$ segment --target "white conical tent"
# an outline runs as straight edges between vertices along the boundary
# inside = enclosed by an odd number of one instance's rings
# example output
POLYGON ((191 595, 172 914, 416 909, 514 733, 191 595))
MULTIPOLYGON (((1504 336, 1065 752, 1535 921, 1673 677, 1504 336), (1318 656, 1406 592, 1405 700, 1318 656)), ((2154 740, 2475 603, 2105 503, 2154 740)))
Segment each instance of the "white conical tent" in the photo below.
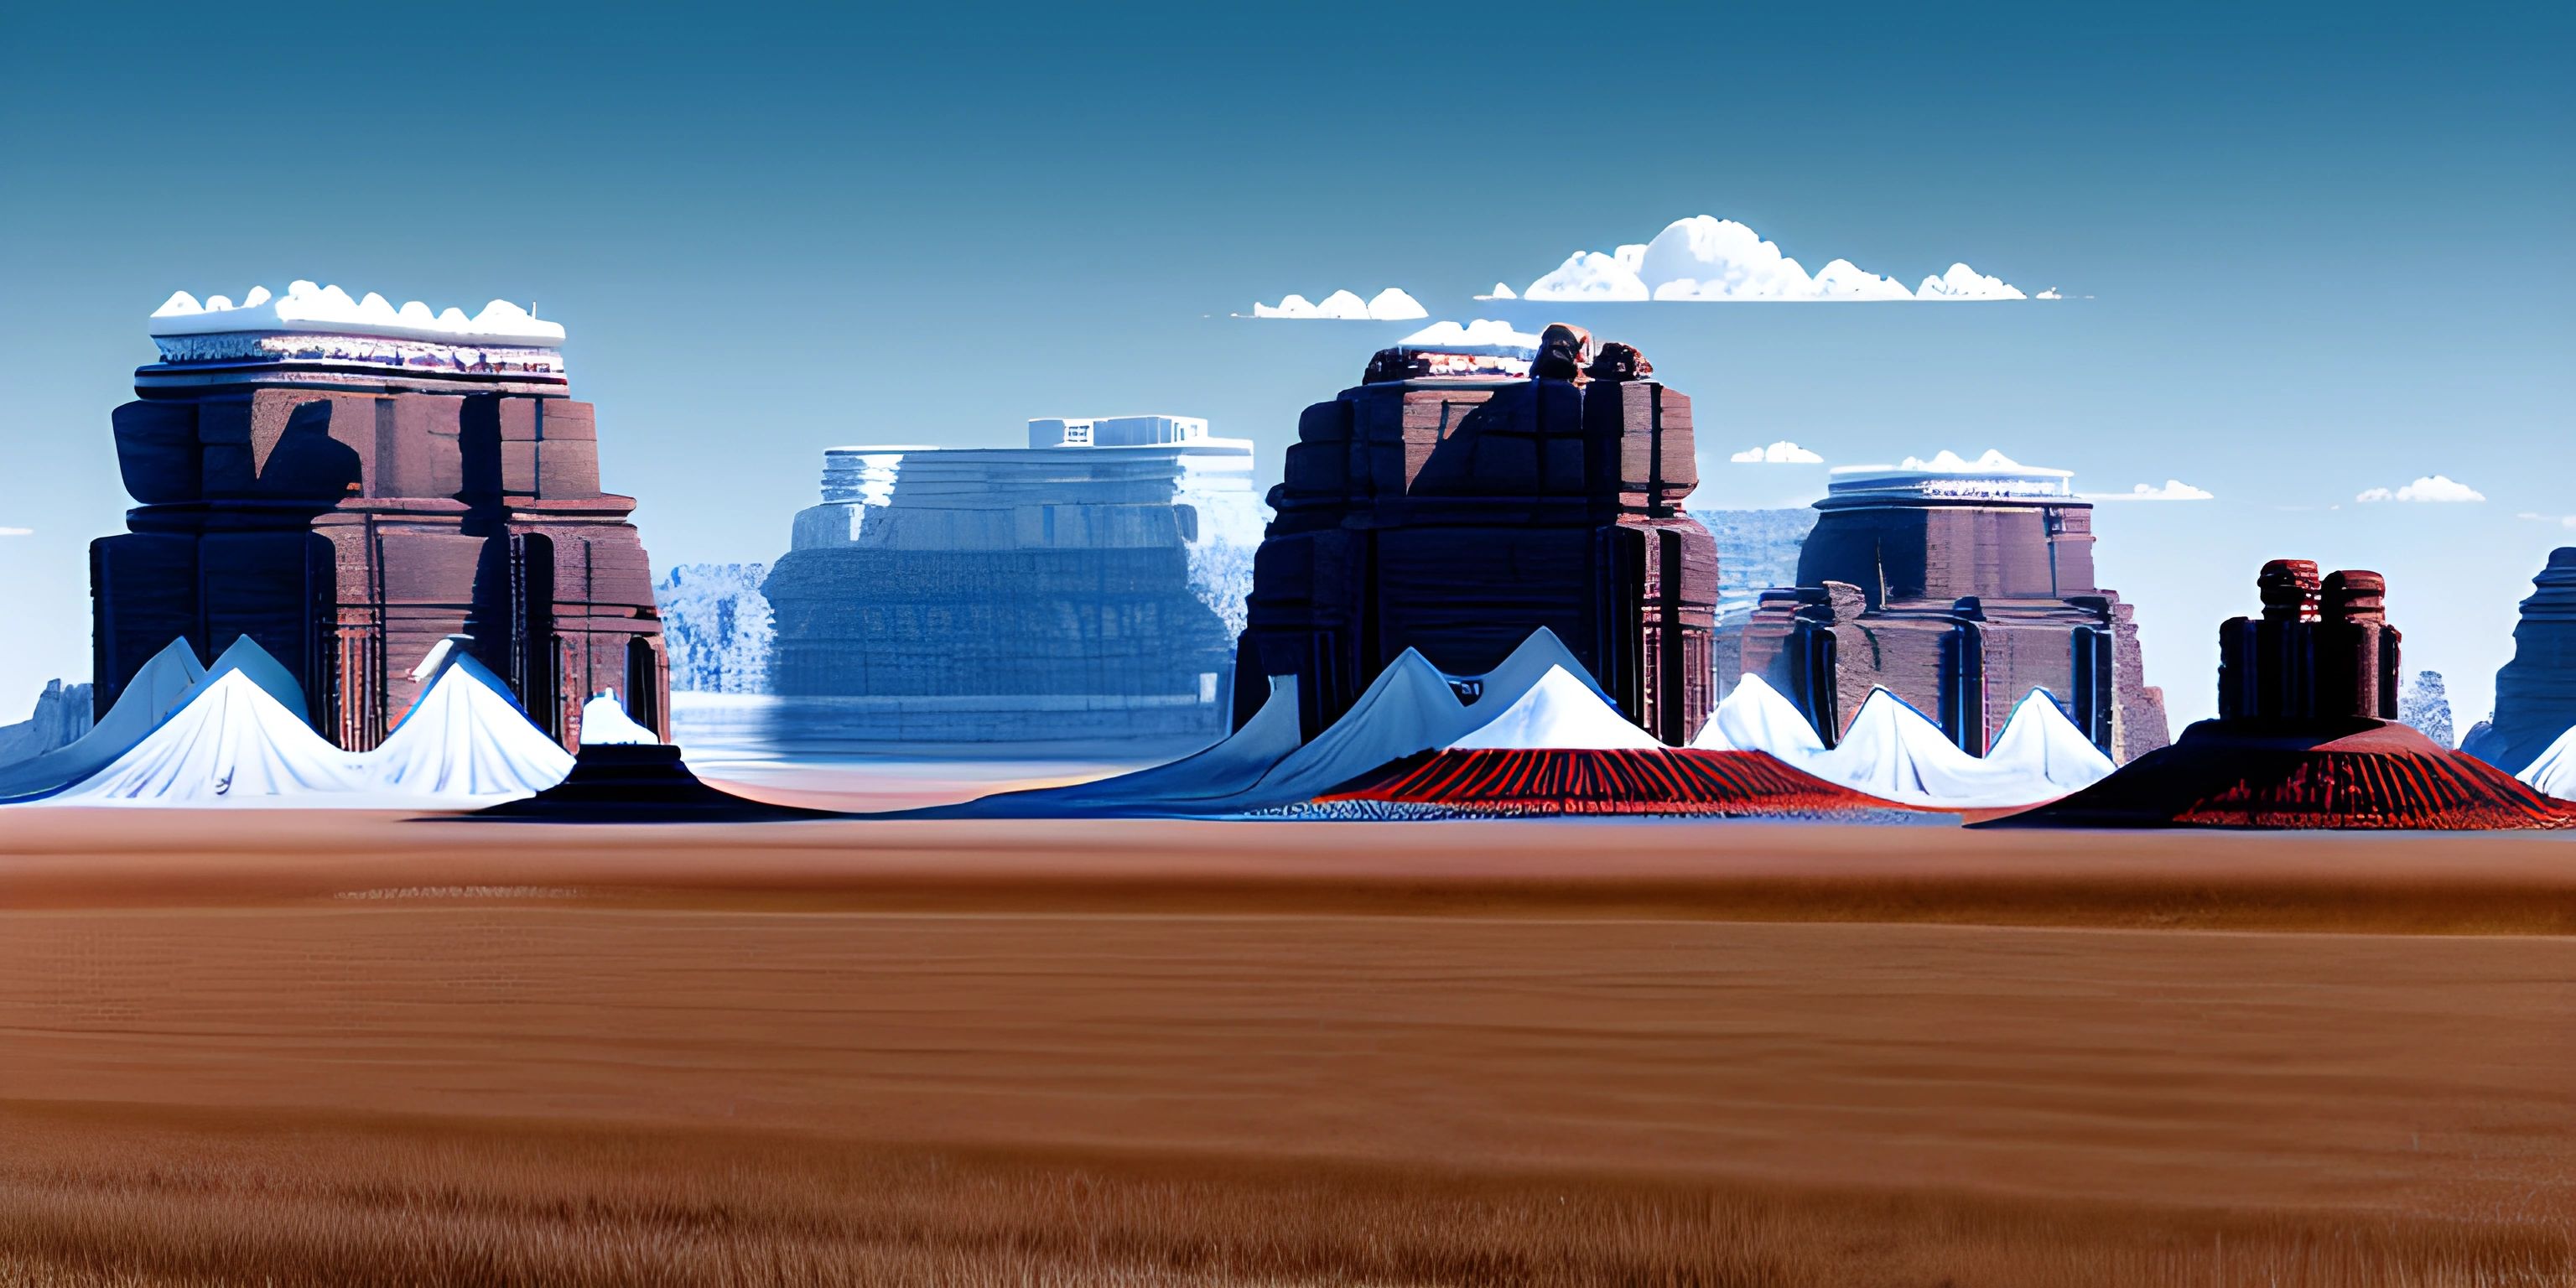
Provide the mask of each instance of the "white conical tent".
POLYGON ((1727 750, 1764 752, 1796 765, 1826 749, 1813 726, 1793 702, 1757 675, 1745 674, 1718 707, 1691 746, 1699 750, 1727 750))
MULTIPOLYGON (((1450 677, 1454 681, 1471 681, 1478 696, 1466 705, 1470 714, 1495 712, 1519 698, 1552 669, 1561 669, 1607 703, 1608 699, 1583 663, 1577 659, 1552 630, 1543 626, 1535 629, 1492 669, 1480 675, 1450 677)), ((1490 713, 1479 718, 1491 719, 1490 713)))
POLYGON ((208 684, 227 674, 239 672, 269 695, 299 721, 309 724, 310 714, 303 687, 286 667, 247 634, 237 637, 204 672, 208 684))
POLYGON ((1474 722, 1457 698, 1448 678, 1410 647, 1385 668, 1341 718, 1283 760, 1252 787, 1226 800, 1228 804, 1250 809, 1302 801, 1405 757, 1445 747, 1474 728, 1474 722))
POLYGON ((1231 795, 1247 789, 1299 748, 1301 737, 1297 682, 1295 675, 1270 676, 1270 692, 1262 707, 1242 726, 1222 741, 1180 760, 1097 781, 1034 791, 1007 793, 989 800, 1016 808, 1055 805, 1101 808, 1187 802, 1231 795))
POLYGON ((2576 727, 2571 727, 2550 744, 2535 761, 2516 776, 2523 782, 2543 794, 2561 799, 2576 800, 2576 727))
POLYGON ((44 804, 175 806, 257 805, 335 805, 348 803, 331 797, 357 792, 362 785, 352 757, 323 739, 242 668, 211 676, 192 698, 140 743, 97 774, 46 800, 44 804))
POLYGON ((25 797, 59 789, 92 776, 138 745, 193 693, 203 680, 206 672, 185 639, 175 639, 140 667, 109 709, 86 734, 68 744, 0 770, 0 799, 25 797))
POLYGON ((658 745, 662 740, 649 729, 636 722, 629 716, 613 687, 595 695, 584 704, 581 713, 580 741, 582 745, 658 745))
POLYGON ((464 807, 526 797, 560 782, 570 773, 575 759, 527 718, 499 679, 461 650, 449 650, 424 693, 384 742, 361 759, 363 784, 372 790, 455 802, 464 807))
POLYGON ((1799 766, 1830 780, 1885 799, 1914 804, 1956 804, 1982 800, 1994 785, 1975 758, 1949 740, 1940 727, 1885 688, 1874 688, 1838 744, 1799 766))
POLYGON ((1989 757, 1977 758, 1954 744, 1936 723, 1886 689, 1873 689, 1840 742, 1829 750, 1800 757, 1782 755, 1783 759, 1816 776, 1890 801, 1943 808, 2010 808, 2050 801, 2108 775, 2109 763, 2096 749, 2088 756, 2073 744, 2091 747, 2042 690, 2020 704, 1989 757))
POLYGON ((1552 665, 1502 711, 1449 744, 1449 750, 1661 750, 1661 742, 1619 714, 1593 686, 1560 665, 1552 665))
POLYGON ((1985 758, 1986 764, 2008 770, 2034 783, 2045 783, 2062 795, 2087 787, 2113 773, 2118 767, 2068 718, 2051 693, 2035 688, 2017 704, 1985 758))

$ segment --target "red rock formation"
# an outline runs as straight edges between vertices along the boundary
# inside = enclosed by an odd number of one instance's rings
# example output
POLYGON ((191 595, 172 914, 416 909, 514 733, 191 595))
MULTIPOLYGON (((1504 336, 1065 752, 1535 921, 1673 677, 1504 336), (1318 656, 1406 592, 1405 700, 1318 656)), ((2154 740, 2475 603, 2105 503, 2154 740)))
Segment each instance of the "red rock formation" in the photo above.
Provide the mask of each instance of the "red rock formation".
POLYGON ((1889 814, 1902 808, 1807 774, 1758 751, 1652 750, 1449 750, 1397 764, 1373 779, 1318 797, 1319 803, 1370 802, 1431 807, 1463 813, 1509 816, 1544 815, 1683 814, 1736 817, 1889 814))
MULTIPOLYGON (((1588 335, 1555 327, 1527 359, 1548 371, 1589 378, 1424 375, 1478 364, 1399 348, 1371 360, 1370 381, 1306 410, 1271 502, 1277 514, 1258 553, 1237 675, 1298 675, 1303 728, 1310 737, 1340 715, 1375 676, 1408 646, 1451 674, 1482 674, 1541 625, 1560 636, 1628 717, 1669 743, 1687 742, 1711 709, 1709 648, 1717 569, 1713 539, 1679 507, 1696 485, 1689 399, 1653 380, 1623 378, 1651 367, 1623 345, 1591 361, 1588 335)), ((1238 682, 1236 724, 1251 717, 1264 686, 1238 682)))
POLYGON ((222 335, 163 345, 171 360, 137 370, 136 399, 113 413, 120 468, 135 500, 127 533, 92 543, 96 704, 103 712, 145 659, 177 637, 208 657, 247 633, 302 681, 317 729, 349 750, 372 748, 417 695, 409 671, 447 634, 473 637, 479 659, 509 681, 540 726, 573 744, 584 698, 614 686, 638 721, 666 733, 666 670, 646 553, 629 519, 634 500, 600 491, 593 407, 566 398, 558 365, 541 378, 459 364, 435 367, 238 356, 257 352, 255 335, 236 345, 222 335))
POLYGON ((2144 683, 2132 607, 2093 581, 2091 505, 2072 496, 2062 471, 2030 469, 1996 459, 1990 462, 1917 462, 1871 471, 1840 471, 1801 552, 1796 587, 1765 591, 1732 645, 1738 652, 1737 673, 1757 674, 1799 703, 1829 744, 1840 736, 1872 688, 1884 687, 1935 719, 1960 747, 1982 756, 2015 705, 2034 687, 2049 690, 2090 738, 2117 761, 2166 745, 2168 736, 2161 691, 2144 683))
POLYGON ((2338 572, 2320 581, 2312 562, 2282 559, 2265 565, 2257 582, 2264 610, 2258 618, 2232 618, 2221 626, 2220 717, 2193 725, 2175 745, 2141 758, 2083 792, 1988 826, 2483 830, 2576 827, 2576 806, 2548 799, 2475 757, 2442 748, 2395 720, 2401 636, 2384 622, 2385 579, 2372 572, 2338 572))

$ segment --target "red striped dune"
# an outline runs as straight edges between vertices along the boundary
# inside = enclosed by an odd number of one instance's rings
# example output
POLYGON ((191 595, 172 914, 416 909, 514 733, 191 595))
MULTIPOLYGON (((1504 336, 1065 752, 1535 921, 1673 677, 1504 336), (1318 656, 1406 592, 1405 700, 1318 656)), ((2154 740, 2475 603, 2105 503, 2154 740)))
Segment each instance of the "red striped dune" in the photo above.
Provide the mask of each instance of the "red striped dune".
POLYGON ((2576 827, 2576 805, 2553 800, 2471 755, 2442 748, 2409 727, 2379 722, 2337 734, 2267 735, 2248 722, 2195 724, 2178 743, 2141 758, 2100 783, 2054 803, 1985 824, 1989 826, 2117 827, 2193 827, 2366 830, 2508 830, 2576 827))
POLYGON ((1905 808, 1807 774, 1765 753, 1749 751, 1557 749, 1455 749, 1402 760, 1375 776, 1318 797, 1318 804, 1369 803, 1446 809, 1468 814, 1561 815, 1677 814, 1717 816, 1840 815, 1905 808))

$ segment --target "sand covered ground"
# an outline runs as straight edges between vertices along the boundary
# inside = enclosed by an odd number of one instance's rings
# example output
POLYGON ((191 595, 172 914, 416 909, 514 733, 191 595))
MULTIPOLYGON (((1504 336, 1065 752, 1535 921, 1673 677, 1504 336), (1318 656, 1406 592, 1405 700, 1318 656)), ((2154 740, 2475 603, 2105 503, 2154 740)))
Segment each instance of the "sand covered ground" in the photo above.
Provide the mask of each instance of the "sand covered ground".
POLYGON ((2576 1283, 2576 842, 2550 837, 2099 835, 1658 823, 1281 824, 836 822, 727 829, 545 828, 325 813, 0 812, 0 1283, 776 1283, 2576 1283))

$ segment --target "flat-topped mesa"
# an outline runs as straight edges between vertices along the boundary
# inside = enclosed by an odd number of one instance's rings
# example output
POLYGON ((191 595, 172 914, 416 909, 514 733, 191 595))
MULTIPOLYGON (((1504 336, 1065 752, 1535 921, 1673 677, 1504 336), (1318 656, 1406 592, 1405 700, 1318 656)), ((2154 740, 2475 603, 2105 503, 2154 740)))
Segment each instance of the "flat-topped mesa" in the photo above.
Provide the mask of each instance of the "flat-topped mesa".
MULTIPOLYGON (((1679 508, 1696 485, 1690 399, 1651 378, 1652 366, 1627 345, 1596 346, 1580 328, 1557 325, 1535 336, 1484 322, 1435 325, 1372 357, 1359 384, 1305 410, 1271 503, 1277 514, 1259 551, 1238 675, 1297 675, 1301 727, 1311 737, 1333 721, 1408 647, 1451 675, 1483 674, 1542 625, 1564 641, 1627 718, 1670 743, 1687 742, 1709 713, 1709 648, 1717 575, 1714 540, 1679 508)), ((1259 709, 1263 685, 1236 684, 1237 726, 1259 709)))
POLYGON ((317 729, 351 751, 374 747, 419 693, 411 669, 450 633, 471 637, 477 659, 507 680, 538 725, 573 743, 583 700, 604 688, 630 695, 635 718, 662 731, 666 673, 645 551, 628 519, 634 500, 601 491, 593 406, 569 399, 560 353, 564 328, 501 300, 474 316, 298 282, 280 296, 257 287, 240 303, 174 294, 147 327, 162 360, 136 369, 136 398, 112 414, 121 474, 134 500, 127 532, 92 544, 96 705, 103 712, 145 661, 177 637, 208 658, 245 633, 283 662, 303 685, 317 729))
POLYGON ((2521 602, 2513 657, 2497 674, 2494 720, 2471 733, 2461 748, 2513 774, 2524 771, 2576 722, 2576 545, 2553 550, 2534 580, 2534 592, 2521 602))
POLYGON ((150 333, 162 360, 137 369, 136 388, 142 396, 181 396, 200 387, 245 384, 323 389, 561 391, 568 383, 561 351, 565 329, 510 301, 492 300, 472 318, 455 306, 438 311, 417 300, 397 306, 373 291, 354 299, 340 287, 298 280, 281 296, 255 285, 239 305, 219 294, 201 302, 185 291, 176 292, 150 318, 150 333))
POLYGON ((1236 631, 1264 516, 1251 482, 1252 444, 1208 435, 1207 421, 1188 416, 1031 419, 1026 448, 836 447, 825 452, 821 502, 795 515, 792 550, 775 563, 763 587, 774 614, 773 691, 798 701, 776 713, 779 736, 922 744, 1211 739, 1223 732, 1236 631))
POLYGON ((2132 607, 2094 581, 2092 505, 2074 495, 2069 471, 2021 465, 1992 451, 1973 461, 1944 450, 1930 459, 1836 468, 1798 558, 1796 585, 1761 593, 1748 620, 1720 648, 1798 705, 1828 744, 1838 741, 1873 688, 1885 688, 1937 721, 1953 743, 1982 756, 2021 700, 2034 689, 2047 689, 2087 738, 2115 760, 2125 761, 2168 742, 2161 690, 2145 684, 2132 607))

